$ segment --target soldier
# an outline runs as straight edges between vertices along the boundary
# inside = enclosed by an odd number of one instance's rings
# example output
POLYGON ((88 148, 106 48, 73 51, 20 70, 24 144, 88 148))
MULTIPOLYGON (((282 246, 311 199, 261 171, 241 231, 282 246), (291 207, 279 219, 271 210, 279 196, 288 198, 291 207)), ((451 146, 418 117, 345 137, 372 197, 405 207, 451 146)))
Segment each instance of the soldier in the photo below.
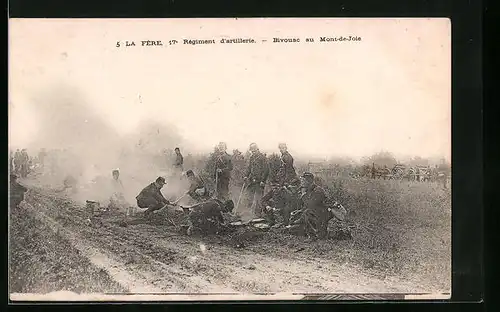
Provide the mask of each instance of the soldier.
POLYGON ((21 152, 21 162, 20 173, 23 178, 27 177, 28 172, 29 160, 29 156, 27 153, 26 149, 22 149, 21 152))
POLYGON ((310 237, 319 238, 323 238, 327 236, 327 227, 330 216, 325 202, 326 200, 326 194, 324 190, 314 183, 314 175, 311 173, 304 173, 301 182, 302 194, 300 198, 301 209, 293 212, 292 217, 299 215, 292 223, 292 226, 288 229, 292 232, 304 234, 310 237))
POLYGON ((269 223, 273 224, 278 223, 282 223, 286 226, 289 225, 291 212, 300 209, 298 194, 300 187, 300 182, 298 178, 294 181, 293 181, 288 185, 283 185, 277 182, 271 182, 271 190, 262 197, 261 203, 262 207, 265 207, 265 216, 269 223))
POLYGON ((174 151, 175 151, 175 160, 173 165, 174 171, 178 174, 182 173, 184 160, 179 148, 177 146, 174 151))
POLYGON ((17 175, 11 173, 10 176, 10 207, 12 209, 18 208, 20 203, 24 200, 24 196, 26 191, 27 191, 27 188, 21 185, 17 182, 17 175))
POLYGON ((249 160, 244 180, 246 184, 246 205, 253 207, 254 215, 261 218, 263 210, 262 209, 261 200, 263 196, 264 189, 269 173, 269 169, 267 159, 264 154, 260 152, 256 143, 251 143, 249 149, 251 154, 249 160))
POLYGON ((376 170, 375 165, 376 164, 372 163, 371 174, 372 179, 375 179, 376 177, 376 170))
POLYGON ((232 200, 228 200, 224 202, 217 199, 211 199, 209 200, 184 209, 189 211, 188 219, 189 223, 189 227, 187 231, 187 235, 192 235, 195 231, 207 234, 217 233, 222 225, 225 224, 223 213, 228 213, 232 211, 234 207, 234 204, 232 200))
POLYGON ((21 153, 19 149, 17 149, 14 155, 14 172, 17 174, 19 174, 21 169, 22 158, 21 153))
POLYGON ((231 156, 226 152, 227 146, 224 142, 220 142, 218 146, 217 151, 215 155, 215 174, 216 188, 216 198, 222 201, 225 201, 229 199, 229 185, 231 174, 232 169, 233 171, 233 165, 231 160, 231 156))
POLYGON ((298 178, 294 166, 294 160, 290 153, 288 152, 286 143, 282 143, 278 146, 281 153, 281 165, 279 170, 278 175, 280 179, 280 183, 283 185, 289 184, 289 183, 297 180, 298 178))
POLYGON ((138 207, 141 208, 147 208, 144 214, 145 217, 148 217, 154 211, 161 209, 170 203, 163 195, 161 192, 161 188, 167 183, 163 177, 158 177, 154 182, 150 184, 142 190, 136 198, 138 207))
POLYGON ((109 208, 112 209, 126 209, 130 206, 129 205, 125 199, 124 194, 124 188, 121 179, 119 178, 120 174, 119 170, 117 169, 116 169, 112 171, 112 176, 113 178, 111 182, 112 192, 112 194, 110 198, 109 208))
POLYGON ((187 194, 194 200, 198 202, 200 202, 208 199, 208 192, 204 182, 203 181, 200 177, 196 176, 194 172, 192 170, 188 170, 186 173, 187 178, 190 183, 190 186, 187 194))

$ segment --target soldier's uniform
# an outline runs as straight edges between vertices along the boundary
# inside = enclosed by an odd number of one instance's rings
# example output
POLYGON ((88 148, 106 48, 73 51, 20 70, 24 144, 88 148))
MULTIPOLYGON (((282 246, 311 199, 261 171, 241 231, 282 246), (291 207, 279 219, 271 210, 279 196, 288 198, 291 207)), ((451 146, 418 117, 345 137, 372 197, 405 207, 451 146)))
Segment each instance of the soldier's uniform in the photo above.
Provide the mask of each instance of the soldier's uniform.
POLYGON ((281 184, 284 185, 288 184, 291 182, 295 181, 297 179, 297 175, 294 166, 294 160, 290 153, 287 151, 283 151, 281 157, 281 164, 278 172, 278 176, 281 184))
POLYGON ((221 201, 217 199, 211 199, 209 200, 198 204, 194 206, 190 207, 190 211, 188 217, 189 226, 188 231, 188 235, 192 234, 196 231, 204 234, 215 233, 218 231, 220 225, 224 223, 223 211, 226 211, 225 204, 221 201))
POLYGON ((18 150, 17 150, 14 155, 14 170, 16 174, 19 174, 21 170, 22 158, 21 152, 18 150))
POLYGON ((247 206, 254 206, 254 212, 257 217, 262 217, 262 208, 261 200, 263 196, 264 188, 266 182, 269 174, 269 169, 267 160, 264 154, 259 151, 255 151, 250 157, 246 173, 245 175, 247 179, 246 182, 247 183, 245 200, 247 206))
MULTIPOLYGON (((300 196, 301 206, 302 208, 297 219, 293 221, 290 231, 317 238, 324 238, 327 234, 327 227, 330 216, 325 202, 326 200, 326 192, 320 187, 314 183, 300 196)), ((311 176, 313 174, 307 174, 311 176)))
POLYGON ((27 150, 22 150, 21 153, 21 160, 20 173, 23 178, 27 177, 28 172, 29 168, 29 157, 26 151, 27 150))
POLYGON ((216 157, 215 162, 215 169, 214 177, 217 182, 216 187, 217 191, 216 196, 219 200, 224 201, 229 199, 229 187, 231 172, 233 169, 233 165, 231 160, 231 156, 225 152, 219 152, 214 156, 216 157), (217 172, 220 168, 221 172, 217 172))
POLYGON ((290 222, 290 218, 291 212, 300 209, 298 194, 299 184, 298 186, 298 179, 286 186, 283 186, 279 183, 273 183, 271 186, 271 190, 263 196, 261 201, 262 205, 265 209, 265 217, 269 223, 273 224, 278 223, 283 223, 286 227, 290 222))
MULTIPOLYGON (((150 214, 154 211, 158 210, 164 207, 164 206, 170 202, 165 198, 161 192, 161 187, 156 184, 158 183, 154 182, 143 189, 136 198, 138 207, 141 208, 147 208, 144 214, 146 216, 150 214)), ((163 179, 161 183, 165 184, 163 179)))

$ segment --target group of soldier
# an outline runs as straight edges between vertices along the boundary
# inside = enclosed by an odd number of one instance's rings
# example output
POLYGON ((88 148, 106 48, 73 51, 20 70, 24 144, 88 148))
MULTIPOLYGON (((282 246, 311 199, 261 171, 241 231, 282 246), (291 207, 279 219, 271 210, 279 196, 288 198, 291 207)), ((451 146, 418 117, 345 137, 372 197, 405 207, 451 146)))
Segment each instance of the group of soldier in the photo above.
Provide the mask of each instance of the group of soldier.
MULTIPOLYGON (((186 170, 185 175, 189 183, 189 187, 185 194, 190 196, 195 204, 189 207, 183 207, 189 215, 189 222, 188 235, 194 231, 208 232, 212 230, 217 231, 224 223, 224 214, 229 213, 243 205, 252 210, 255 217, 265 219, 274 226, 282 225, 289 231, 319 238, 327 236, 327 224, 331 216, 325 202, 326 198, 325 191, 314 182, 314 175, 310 173, 304 173, 300 178, 296 172, 292 155, 288 152, 286 144, 282 143, 278 145, 281 155, 278 173, 270 180, 270 170, 268 160, 265 154, 260 151, 256 143, 250 144, 249 149, 250 154, 244 171, 243 182, 236 204, 231 200, 230 185, 232 174, 234 168, 233 160, 241 154, 236 153, 232 156, 227 153, 227 145, 221 141, 216 148, 213 155, 214 166, 212 171, 215 187, 211 195, 206 184, 192 169, 186 170), (266 185, 270 186, 266 193, 266 185)), ((148 217, 154 212, 170 205, 177 205, 177 201, 171 202, 163 196, 161 190, 166 184, 165 178, 160 177, 144 188, 136 198, 138 207, 146 209, 144 216, 148 217)), ((174 171, 178 172, 184 170, 183 157, 180 150, 175 148, 176 157, 173 165, 174 171)))
MULTIPOLYGON (((260 151, 256 143, 251 143, 245 169, 241 172, 243 183, 239 193, 233 198, 238 198, 236 204, 231 200, 230 185, 234 167, 233 161, 245 160, 242 154, 236 151, 232 156, 227 153, 227 145, 221 141, 214 152, 213 157, 214 164, 213 171, 214 188, 211 192, 202 177, 191 169, 184 171, 184 159, 179 148, 175 148, 175 159, 172 165, 174 176, 179 174, 187 179, 190 185, 183 196, 188 196, 196 203, 189 207, 182 207, 189 217, 189 234, 197 230, 204 232, 219 228, 225 224, 223 216, 242 206, 250 208, 256 218, 263 218, 273 225, 282 225, 292 232, 301 232, 309 236, 322 237, 326 236, 326 225, 329 218, 329 213, 325 203, 326 195, 323 189, 314 183, 314 174, 304 173, 300 178, 296 172, 292 155, 288 152, 286 144, 279 144, 280 162, 278 173, 270 178, 270 164, 265 154, 260 151)), ((141 190, 135 199, 137 207, 145 209, 144 217, 148 219, 154 212, 169 206, 178 206, 178 201, 168 201, 160 191, 168 182, 161 176, 141 190)), ((29 159, 26 150, 17 151, 13 157, 11 183, 13 203, 17 206, 27 190, 16 182, 18 171, 22 177, 26 177, 29 159)), ((112 193, 109 200, 109 208, 126 208, 128 213, 131 206, 125 198, 123 185, 120 179, 120 171, 116 168, 112 173, 112 193)), ((74 183, 65 180, 65 188, 75 187, 74 183)))
POLYGON ((22 150, 17 149, 15 153, 14 154, 11 150, 10 155, 10 168, 11 172, 15 174, 24 178, 27 176, 31 165, 31 161, 26 149, 22 149, 22 150))

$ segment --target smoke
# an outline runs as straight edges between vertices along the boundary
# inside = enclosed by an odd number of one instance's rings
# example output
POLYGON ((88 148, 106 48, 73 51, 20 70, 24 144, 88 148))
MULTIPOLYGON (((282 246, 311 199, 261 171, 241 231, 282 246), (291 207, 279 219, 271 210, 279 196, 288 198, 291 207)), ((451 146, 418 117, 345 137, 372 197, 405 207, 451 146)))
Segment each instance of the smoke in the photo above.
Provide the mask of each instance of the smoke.
POLYGON ((41 147, 47 149, 46 172, 40 179, 43 184, 56 188, 62 187, 64 179, 68 176, 74 177, 78 184, 78 192, 69 194, 77 201, 93 200, 107 203, 111 193, 112 169, 119 169, 121 179, 125 189, 125 197, 130 204, 134 205, 136 196, 140 190, 160 176, 167 178, 167 184, 162 191, 167 198, 177 197, 187 189, 186 182, 172 176, 173 149, 178 146, 182 148, 184 141, 176 129, 172 126, 149 120, 143 120, 132 134, 119 133, 104 116, 102 116, 86 102, 84 95, 74 88, 67 86, 58 86, 49 93, 41 94, 29 105, 29 111, 34 118, 33 123, 37 125, 37 130, 27 150, 35 157, 41 147))

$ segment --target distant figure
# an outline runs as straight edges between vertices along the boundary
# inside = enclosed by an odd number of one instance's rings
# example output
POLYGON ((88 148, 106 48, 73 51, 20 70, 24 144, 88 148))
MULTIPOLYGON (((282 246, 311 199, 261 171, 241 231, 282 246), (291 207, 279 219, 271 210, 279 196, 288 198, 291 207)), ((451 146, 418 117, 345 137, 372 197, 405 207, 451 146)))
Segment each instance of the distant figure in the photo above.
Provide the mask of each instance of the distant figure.
POLYGON ((261 153, 256 143, 251 143, 249 149, 251 155, 249 159, 248 165, 244 179, 246 186, 246 205, 253 208, 254 215, 257 217, 261 217, 263 213, 261 201, 269 173, 269 168, 267 160, 264 154, 261 153))
POLYGON ((20 173, 22 178, 26 178, 28 173, 29 161, 29 156, 26 149, 22 149, 21 154, 21 162, 20 173))
POLYGON ((216 198, 222 201, 225 201, 229 199, 229 185, 231 174, 232 169, 233 171, 233 165, 231 160, 231 156, 226 152, 227 146, 225 142, 220 142, 218 146, 217 151, 215 155, 215 169, 216 193, 216 198))
POLYGON ((198 202, 200 202, 209 198, 208 196, 208 192, 204 182, 203 181, 200 177, 196 176, 194 172, 192 170, 188 170, 186 173, 187 178, 190 183, 190 186, 188 191, 188 195, 194 200, 198 202))
POLYGON ((22 159, 21 153, 19 149, 17 149, 14 155, 14 171, 17 175, 20 174, 22 159))
POLYGON ((10 208, 13 209, 18 208, 20 203, 24 200, 24 196, 27 190, 27 188, 21 185, 17 182, 17 175, 11 173, 10 176, 10 188, 9 192, 10 202, 10 208))
POLYGON ((175 158, 174 162, 173 167, 177 174, 179 174, 183 172, 183 167, 184 159, 178 147, 176 147, 174 151, 175 151, 175 158))
POLYGON ((163 195, 161 192, 161 188, 167 183, 163 177, 158 177, 155 182, 150 184, 142 190, 136 198, 138 207, 141 208, 147 208, 144 214, 145 217, 147 217, 154 211, 161 209, 170 203, 163 195))
POLYGON ((40 166, 43 170, 45 164, 45 160, 47 155, 45 148, 42 148, 39 153, 38 156, 38 161, 40 165, 40 166))
POLYGON ((130 206, 129 205, 125 199, 124 194, 124 188, 122 182, 119 177, 120 173, 118 169, 116 169, 112 171, 112 180, 111 182, 112 194, 110 198, 109 208, 112 209, 117 210, 122 209, 126 209, 130 206))
POLYGON ((278 147, 281 153, 281 164, 278 173, 279 183, 282 185, 290 184, 289 183, 298 179, 294 166, 294 160, 290 153, 288 152, 286 143, 281 143, 278 147))
POLYGON ((301 209, 293 212, 292 215, 293 221, 289 230, 294 233, 298 233, 315 238, 323 238, 327 236, 327 227, 330 216, 325 202, 326 200, 326 194, 324 190, 314 183, 314 175, 308 172, 303 174, 301 183, 302 193, 300 200, 301 209), (298 217, 293 218, 294 214, 298 217))
POLYGON ((188 236, 197 232, 203 234, 213 234, 218 232, 221 225, 225 224, 223 213, 228 213, 232 211, 234 207, 234 203, 231 199, 224 202, 217 199, 212 199, 189 207, 189 213, 188 217, 189 227, 187 231, 188 236))
POLYGON ((375 179, 376 177, 376 170, 375 165, 376 164, 372 163, 371 174, 372 179, 375 179))

